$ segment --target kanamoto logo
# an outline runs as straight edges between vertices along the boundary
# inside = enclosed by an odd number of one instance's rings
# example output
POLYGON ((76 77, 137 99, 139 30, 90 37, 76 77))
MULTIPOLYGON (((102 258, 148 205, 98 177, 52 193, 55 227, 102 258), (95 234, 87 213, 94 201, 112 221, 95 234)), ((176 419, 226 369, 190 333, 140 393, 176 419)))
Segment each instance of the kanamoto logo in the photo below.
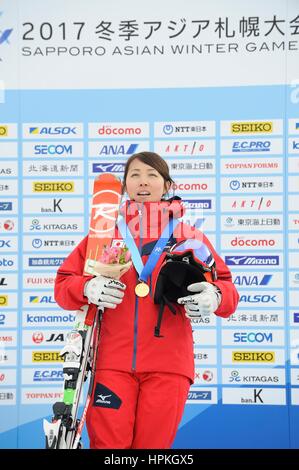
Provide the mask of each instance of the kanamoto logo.
POLYGON ((74 182, 33 182, 33 192, 44 192, 48 193, 49 192, 74 192, 74 182))
POLYGON ((0 137, 7 137, 8 135, 8 126, 4 125, 0 125, 0 137))
POLYGON ((275 362, 275 352, 269 351, 233 351, 232 354, 232 358, 233 362, 271 362, 271 363, 275 362))
POLYGON ((42 351, 40 352, 32 352, 32 362, 63 362, 63 358, 60 355, 59 351, 42 351))
POLYGON ((273 122, 267 121, 269 122, 235 122, 231 123, 231 133, 234 134, 238 134, 259 133, 272 133, 273 131, 273 122))
POLYGON ((134 136, 142 134, 142 129, 139 127, 114 127, 110 125, 104 125, 98 129, 98 134, 107 136, 112 135, 125 135, 134 136))
POLYGON ((264 247, 271 246, 275 246, 277 242, 273 239, 265 240, 267 239, 246 239, 242 237, 237 237, 236 235, 236 237, 232 239, 230 244, 234 247, 237 246, 244 247, 242 246, 256 247, 260 247, 260 246, 264 247))

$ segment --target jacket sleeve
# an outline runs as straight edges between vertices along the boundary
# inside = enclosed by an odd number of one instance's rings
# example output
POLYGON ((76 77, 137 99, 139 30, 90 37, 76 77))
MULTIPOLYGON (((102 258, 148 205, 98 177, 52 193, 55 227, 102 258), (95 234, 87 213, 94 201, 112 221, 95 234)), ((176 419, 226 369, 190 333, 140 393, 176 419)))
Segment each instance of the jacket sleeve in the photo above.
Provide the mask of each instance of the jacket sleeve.
POLYGON ((221 257, 217 253, 211 243, 205 235, 203 235, 203 243, 205 243, 213 254, 216 265, 217 280, 213 282, 220 290, 222 295, 222 299, 219 307, 215 312, 216 315, 226 318, 233 314, 237 307, 239 299, 239 295, 235 286, 232 281, 232 277, 231 273, 229 269, 221 257))
POLYGON ((83 294, 85 282, 93 277, 91 276, 83 276, 83 272, 88 239, 87 235, 72 252, 67 257, 57 271, 54 288, 54 296, 55 300, 60 307, 66 310, 76 310, 88 303, 87 299, 83 294))

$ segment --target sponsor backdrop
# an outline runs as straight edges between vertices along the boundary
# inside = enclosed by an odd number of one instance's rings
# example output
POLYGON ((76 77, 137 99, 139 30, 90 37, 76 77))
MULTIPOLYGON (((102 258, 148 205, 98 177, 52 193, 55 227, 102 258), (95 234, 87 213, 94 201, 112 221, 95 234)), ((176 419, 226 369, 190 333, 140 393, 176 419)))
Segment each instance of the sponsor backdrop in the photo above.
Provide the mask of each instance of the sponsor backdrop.
POLYGON ((184 197, 188 220, 204 230, 231 269, 240 297, 239 309, 229 319, 201 318, 193 322, 196 376, 174 446, 180 448, 299 448, 298 426, 299 412, 299 235, 299 5, 297 0, 253 0, 247 4, 234 0, 204 2, 196 0, 158 2, 88 0, 44 1, 42 10, 38 0, 3 0, 0 5, 0 305, 0 448, 43 448, 42 417, 50 417, 52 404, 61 398, 63 377, 59 353, 74 320, 74 312, 60 310, 52 296, 55 272, 67 255, 87 233, 91 192, 94 177, 107 171, 122 176, 125 162, 130 155, 141 150, 152 150, 161 154, 169 163, 175 182, 174 193, 184 197))

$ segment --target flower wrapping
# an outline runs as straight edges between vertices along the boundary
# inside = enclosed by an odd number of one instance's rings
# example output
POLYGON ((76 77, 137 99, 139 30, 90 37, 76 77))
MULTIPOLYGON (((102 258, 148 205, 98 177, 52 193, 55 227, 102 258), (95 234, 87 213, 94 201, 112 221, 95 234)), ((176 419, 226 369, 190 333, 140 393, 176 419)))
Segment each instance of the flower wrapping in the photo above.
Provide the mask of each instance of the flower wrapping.
POLYGON ((130 269, 132 263, 131 259, 131 255, 127 247, 114 246, 110 247, 106 246, 98 260, 87 259, 85 267, 85 271, 92 275, 101 275, 114 278, 115 279, 120 279, 121 276, 130 269))

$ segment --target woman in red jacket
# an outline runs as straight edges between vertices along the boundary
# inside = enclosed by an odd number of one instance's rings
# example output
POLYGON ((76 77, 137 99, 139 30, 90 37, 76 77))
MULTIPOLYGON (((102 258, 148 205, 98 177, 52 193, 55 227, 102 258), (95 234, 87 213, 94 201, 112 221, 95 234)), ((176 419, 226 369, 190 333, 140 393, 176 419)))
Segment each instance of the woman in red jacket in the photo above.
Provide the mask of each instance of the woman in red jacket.
MULTIPOLYGON (((180 198, 164 199, 172 184, 167 163, 157 153, 143 152, 131 156, 126 165, 123 187, 129 198, 123 211, 123 222, 129 230, 131 242, 135 242, 140 260, 145 267, 151 253, 160 251, 160 255, 150 262, 145 279, 135 269, 137 264, 132 253, 133 265, 118 281, 104 276, 88 277, 82 275, 87 243, 87 236, 66 259, 58 271, 55 284, 55 300, 65 310, 76 310, 89 302, 104 308, 92 401, 87 414, 87 426, 91 448, 170 448, 174 440, 183 412, 189 389, 194 379, 193 339, 190 318, 212 314, 227 318, 235 311, 239 297, 232 280, 230 271, 203 234, 188 225, 176 222, 185 212, 180 198), (197 282, 187 287, 190 294, 176 300, 175 310, 168 301, 164 307, 163 321, 159 320, 160 306, 154 303, 157 280, 167 253, 184 241, 192 239, 204 245, 214 258, 217 275, 212 282, 197 282), (167 237, 167 244, 155 250, 157 241, 169 226, 173 226, 167 237)), ((115 238, 122 239, 125 230, 117 231, 115 238)))

